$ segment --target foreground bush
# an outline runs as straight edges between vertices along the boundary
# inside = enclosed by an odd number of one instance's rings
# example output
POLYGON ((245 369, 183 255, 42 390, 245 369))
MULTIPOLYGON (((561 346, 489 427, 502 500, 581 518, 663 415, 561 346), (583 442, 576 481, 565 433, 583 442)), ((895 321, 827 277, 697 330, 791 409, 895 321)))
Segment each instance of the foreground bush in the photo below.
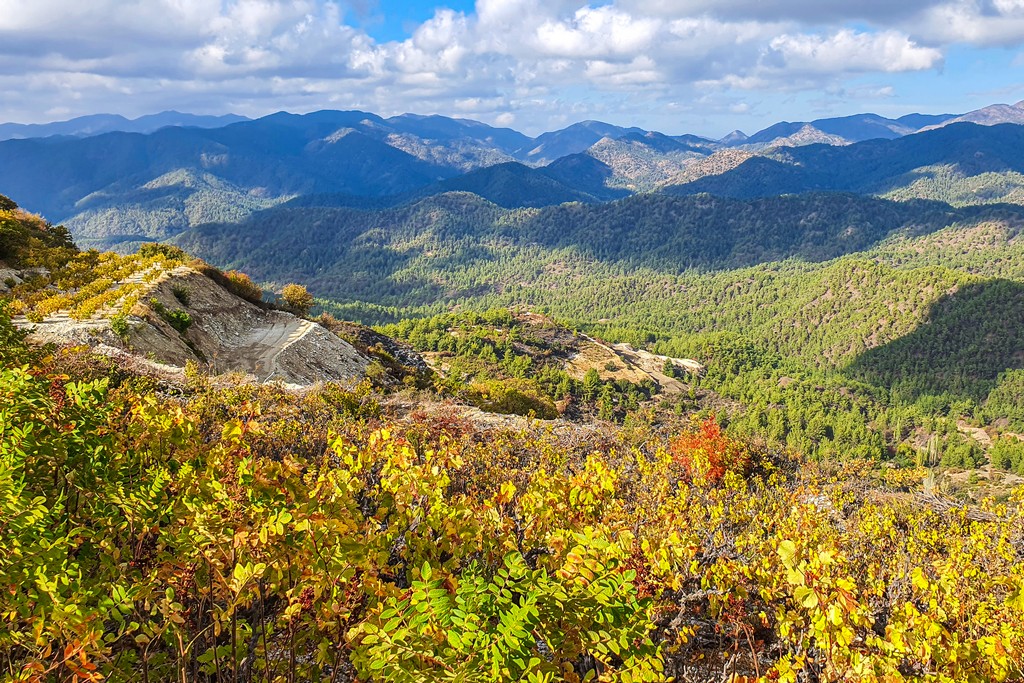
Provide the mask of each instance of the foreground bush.
POLYGON ((158 399, 135 381, 71 380, 45 358, 24 368, 14 351, 0 373, 0 664, 9 680, 210 681, 585 681, 721 680, 889 680, 1019 681, 1024 659, 1024 495, 977 509, 924 507, 913 495, 895 492, 916 476, 880 475, 865 464, 795 473, 747 460, 750 450, 704 424, 669 444, 650 431, 593 432, 542 430, 467 432, 454 420, 383 421, 370 397, 334 388, 300 397, 262 386, 215 390, 198 385, 186 400, 158 399))

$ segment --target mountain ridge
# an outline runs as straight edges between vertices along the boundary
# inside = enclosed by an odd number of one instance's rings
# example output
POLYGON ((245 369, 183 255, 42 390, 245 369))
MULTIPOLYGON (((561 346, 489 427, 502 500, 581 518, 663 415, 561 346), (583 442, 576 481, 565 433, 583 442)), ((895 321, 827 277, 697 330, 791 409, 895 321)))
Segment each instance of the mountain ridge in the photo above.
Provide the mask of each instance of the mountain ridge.
POLYGON ((216 128, 251 119, 235 114, 213 115, 198 115, 170 110, 155 114, 145 115, 132 119, 117 114, 99 114, 83 116, 67 120, 41 124, 0 123, 0 140, 40 138, 56 136, 86 137, 111 132, 125 132, 148 133, 170 126, 209 128, 216 128))
MULTIPOLYGON (((1024 172, 1024 165, 1018 160, 1024 151, 1024 126, 1005 124, 986 126, 966 122, 953 124, 892 140, 868 140, 843 147, 819 144, 801 147, 790 147, 771 154, 754 156, 728 171, 662 189, 671 194, 693 194, 708 193, 720 196, 753 197, 819 191, 855 192, 865 194, 883 194, 894 190, 913 172, 940 164, 952 167, 964 177, 985 173, 1024 172)), ((998 196, 985 201, 1001 201, 998 196)))
POLYGON ((940 199, 960 204, 1016 200, 1024 196, 1024 171, 1011 159, 991 165, 965 155, 964 144, 988 144, 990 161, 1007 151, 983 139, 1002 136, 960 127, 979 124, 949 123, 948 116, 909 115, 900 121, 870 114, 804 123, 783 123, 748 138, 736 136, 729 145, 690 135, 673 136, 589 120, 535 138, 467 119, 405 114, 387 118, 368 112, 323 110, 306 114, 279 113, 215 128, 164 127, 152 133, 112 132, 86 137, 30 138, 0 142, 0 188, 28 209, 65 223, 84 245, 128 249, 142 242, 165 239, 202 223, 243 219, 251 213, 303 197, 321 197, 330 204, 380 208, 455 189, 474 192, 504 207, 538 207, 567 202, 601 202, 643 192, 709 193, 733 196, 828 190, 940 199), (907 150, 916 146, 933 148, 892 162, 902 175, 864 180, 887 154, 883 150, 907 150), (891 136, 854 142, 826 129, 861 138, 882 131, 891 136), (903 136, 911 124, 937 125, 943 126, 903 136), (834 177, 853 162, 861 170, 834 177))

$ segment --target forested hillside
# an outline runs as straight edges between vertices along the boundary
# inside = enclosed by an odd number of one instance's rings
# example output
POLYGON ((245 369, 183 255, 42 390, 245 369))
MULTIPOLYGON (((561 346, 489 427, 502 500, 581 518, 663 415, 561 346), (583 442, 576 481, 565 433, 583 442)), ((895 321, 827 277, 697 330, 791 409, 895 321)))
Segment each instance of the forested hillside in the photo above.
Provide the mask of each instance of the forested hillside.
MULTIPOLYGON (((600 191, 578 196, 560 179, 576 173, 594 188, 614 186, 609 165, 585 155, 542 170, 509 163, 427 185, 451 190, 419 198, 411 187, 398 203, 330 188, 239 218, 282 197, 204 204, 197 216, 230 215, 180 234, 176 243, 232 271, 223 274, 169 244, 148 244, 135 256, 79 250, 68 232, 0 197, 0 676, 11 681, 234 683, 488 681, 554 682, 1016 680, 1024 677, 1024 349, 1024 209, 1013 205, 966 206, 831 193, 756 198, 644 195, 603 203, 600 191), (273 374, 223 373, 224 360, 186 334, 199 321, 238 344, 249 332, 228 317, 257 318, 276 304, 308 317, 313 300, 302 286, 321 296, 316 321, 290 316, 275 336, 308 342, 311 328, 359 350, 359 372, 340 382, 265 383, 273 374), (94 338, 44 345, 26 334, 45 316, 90 317, 102 308, 117 308, 118 336, 131 340, 127 320, 146 290, 151 313, 194 353, 178 375, 154 370, 145 347, 100 354, 94 338), (189 262, 192 287, 144 288, 146 279, 189 262), (202 308, 198 279, 244 296, 202 308), (525 208, 513 193, 531 187, 538 207, 525 208)), ((245 348, 276 365, 282 354, 262 335, 245 348)), ((376 174, 364 159, 326 157, 325 179, 334 163, 376 174)), ((181 182, 229 193, 218 181, 185 174, 181 182)), ((257 171, 276 182, 306 182, 268 166, 257 171)))
MULTIPOLYGON (((462 306, 477 310, 497 306, 525 306, 612 341, 627 341, 669 356, 712 361, 706 387, 755 409, 736 423, 752 434, 766 431, 767 406, 783 401, 794 408, 767 432, 803 452, 836 454, 850 448, 878 456, 915 443, 912 429, 891 430, 896 422, 919 425, 935 416, 963 416, 989 422, 1007 417, 1006 411, 986 411, 990 394, 999 395, 1009 372, 1024 366, 1017 328, 1024 319, 1021 212, 1014 206, 952 208, 938 203, 888 201, 848 195, 810 195, 741 200, 708 197, 640 197, 594 206, 574 204, 538 210, 504 210, 468 194, 449 194, 383 212, 308 207, 261 212, 242 225, 205 226, 186 235, 180 243, 222 265, 245 269, 263 280, 306 280, 336 316, 385 323, 462 306), (842 393, 814 393, 813 386, 825 384, 865 402, 852 413, 842 393), (778 382, 790 382, 780 396, 778 382)), ((939 450, 950 463, 980 463, 981 450, 952 429, 939 450)))
MULTIPOLYGON (((372 195, 393 194, 426 185, 445 175, 456 175, 354 131, 309 147, 311 131, 263 121, 259 135, 238 133, 233 126, 212 130, 167 128, 148 136, 119 133, 66 141, 16 140, 0 143, 0 186, 20 204, 47 215, 68 219, 78 238, 114 240, 164 237, 178 216, 193 207, 202 214, 211 204, 228 203, 237 211, 246 207, 233 201, 235 194, 255 203, 311 192, 338 191, 372 195), (90 216, 106 211, 108 220, 90 222, 90 216), (126 213, 120 220, 109 220, 126 213)), ((338 129, 333 122, 314 132, 325 137, 338 129)))
MULTIPOLYGON (((178 238, 177 242, 218 262, 243 263, 264 279, 274 279, 282 272, 311 278, 330 277, 374 263, 392 271, 402 262, 429 251, 412 245, 429 239, 433 259, 453 250, 504 244, 556 250, 571 250, 583 257, 611 264, 651 265, 677 274, 689 268, 720 269, 797 258, 815 262, 867 249, 899 231, 925 235, 961 221, 975 221, 987 215, 1016 222, 1021 214, 1016 207, 954 209, 941 203, 885 201, 851 195, 826 194, 770 198, 748 201, 706 196, 678 198, 650 195, 594 206, 575 203, 535 210, 504 210, 467 192, 438 195, 386 211, 365 211, 312 206, 265 211, 240 224, 204 225, 178 238), (315 243, 318 257, 304 252, 315 243)), ((473 260, 470 253, 461 263, 473 260)))
POLYGON ((747 198, 824 191, 876 195, 899 200, 930 199, 961 206, 1018 201, 1024 196, 1021 126, 959 123, 917 133, 915 127, 933 120, 922 116, 902 122, 869 115, 811 122, 821 126, 782 123, 752 137, 755 142, 735 148, 730 141, 714 141, 692 135, 671 135, 589 121, 534 137, 464 119, 407 115, 384 118, 362 111, 321 111, 302 115, 283 113, 211 128, 175 126, 139 133, 120 131, 82 137, 60 136, 0 141, 0 188, 21 205, 66 225, 81 245, 129 252, 144 242, 169 239, 190 228, 212 222, 239 223, 256 212, 285 203, 375 209, 394 207, 452 191, 469 191, 506 208, 537 208, 569 202, 604 203, 635 194, 657 193, 747 198), (822 130, 841 131, 848 139, 822 130))

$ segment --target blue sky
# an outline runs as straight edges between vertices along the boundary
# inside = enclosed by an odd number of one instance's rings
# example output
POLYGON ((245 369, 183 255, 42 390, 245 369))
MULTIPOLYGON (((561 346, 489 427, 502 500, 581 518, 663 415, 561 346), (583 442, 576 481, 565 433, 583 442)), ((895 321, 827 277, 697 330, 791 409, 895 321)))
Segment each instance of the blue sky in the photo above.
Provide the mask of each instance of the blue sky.
POLYGON ((350 10, 350 16, 355 24, 361 27, 376 40, 381 42, 405 40, 414 32, 415 28, 432 18, 438 9, 446 8, 467 14, 474 12, 475 2, 472 0, 463 0, 459 2, 440 3, 431 1, 411 0, 404 2, 392 0, 385 0, 381 2, 367 2, 363 4, 354 4, 350 10))
POLYGON ((410 112, 471 118, 536 134, 588 118, 676 133, 691 132, 716 137, 738 128, 750 133, 779 120, 801 120, 871 111, 892 117, 912 112, 959 113, 997 102, 1013 103, 1024 99, 1024 0, 706 0, 459 0, 455 2, 369 0, 0 0, 0 121, 41 122, 104 111, 133 116, 169 109, 258 116, 280 110, 360 109, 386 115, 410 112))

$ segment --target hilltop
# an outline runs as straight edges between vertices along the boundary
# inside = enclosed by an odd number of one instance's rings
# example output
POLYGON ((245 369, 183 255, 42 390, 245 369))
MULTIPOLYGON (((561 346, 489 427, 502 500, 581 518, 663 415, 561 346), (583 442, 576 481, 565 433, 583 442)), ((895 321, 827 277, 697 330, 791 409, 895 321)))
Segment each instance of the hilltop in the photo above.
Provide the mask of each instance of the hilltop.
POLYGON ((4 198, 10 219, 6 235, 24 234, 11 240, 4 265, 6 310, 31 343, 86 347, 111 358, 123 367, 174 384, 185 384, 190 374, 233 375, 232 382, 281 383, 296 388, 334 382, 351 387, 369 379, 377 386, 436 387, 445 397, 489 412, 542 417, 621 419, 644 404, 668 401, 665 408, 678 409, 678 395, 687 394, 690 409, 711 407, 718 399, 680 380, 703 371, 699 361, 658 356, 620 344, 613 346, 568 330, 542 316, 495 311, 485 315, 445 316, 414 325, 383 329, 383 333, 326 314, 316 318, 298 316, 265 299, 262 290, 240 271, 223 272, 168 245, 146 245, 135 255, 78 251, 63 229, 22 211, 4 198))

